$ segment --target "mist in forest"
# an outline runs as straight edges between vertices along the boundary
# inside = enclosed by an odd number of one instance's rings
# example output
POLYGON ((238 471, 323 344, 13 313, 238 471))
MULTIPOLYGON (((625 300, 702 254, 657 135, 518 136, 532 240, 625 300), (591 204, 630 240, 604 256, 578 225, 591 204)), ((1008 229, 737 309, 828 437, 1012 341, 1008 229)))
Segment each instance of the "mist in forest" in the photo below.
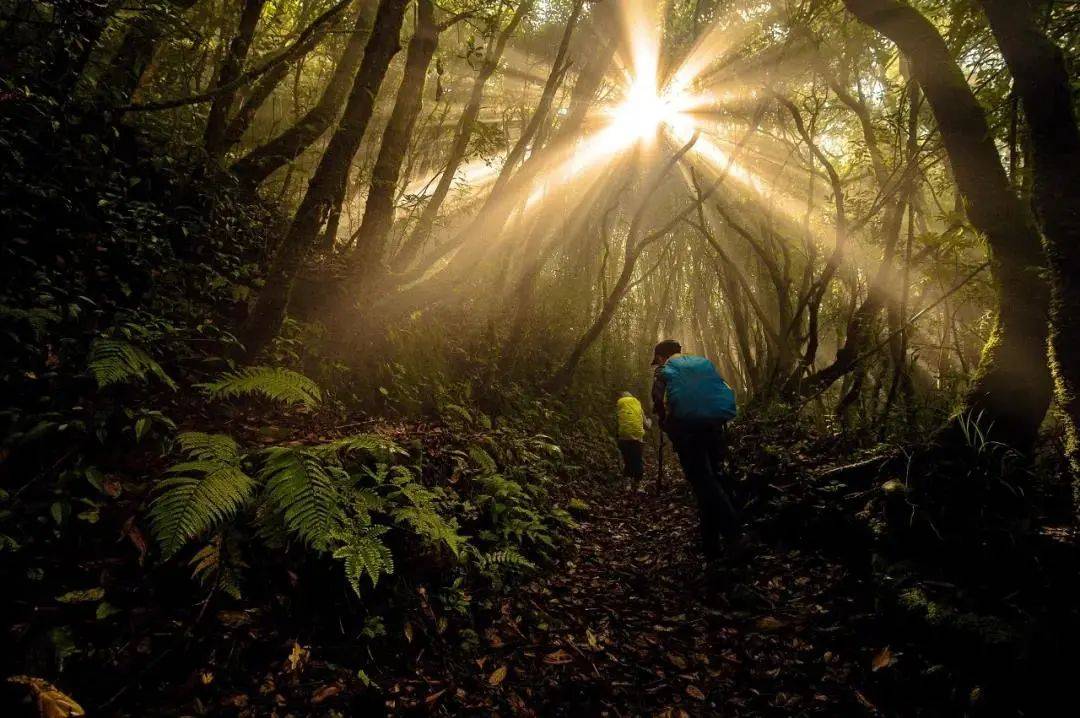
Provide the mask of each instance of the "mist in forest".
POLYGON ((1080 58, 1080 3, 1060 0, 15 0, 0 0, 0 381, 0 575, 7 577, 0 713, 55 718, 85 715, 1041 715, 1065 697, 1078 631, 1076 518, 1080 510, 1080 156, 1075 67, 1080 58))

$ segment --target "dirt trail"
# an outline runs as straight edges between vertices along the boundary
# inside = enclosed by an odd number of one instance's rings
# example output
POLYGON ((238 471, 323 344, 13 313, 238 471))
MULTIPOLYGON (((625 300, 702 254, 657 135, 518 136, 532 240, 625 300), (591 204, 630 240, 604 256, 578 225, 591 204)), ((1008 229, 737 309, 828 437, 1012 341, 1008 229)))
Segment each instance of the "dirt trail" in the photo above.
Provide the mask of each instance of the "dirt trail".
POLYGON ((861 594, 841 567, 798 550, 755 543, 748 556, 704 570, 696 539, 696 515, 684 483, 678 478, 665 494, 632 494, 612 486, 583 489, 590 508, 571 538, 576 549, 553 574, 529 583, 502 605, 501 617, 485 632, 482 657, 467 665, 448 666, 456 676, 434 702, 449 713, 499 713, 509 715, 867 715, 877 712, 858 688, 873 654, 853 655, 837 646, 851 645, 850 617, 858 611, 847 596, 861 594))

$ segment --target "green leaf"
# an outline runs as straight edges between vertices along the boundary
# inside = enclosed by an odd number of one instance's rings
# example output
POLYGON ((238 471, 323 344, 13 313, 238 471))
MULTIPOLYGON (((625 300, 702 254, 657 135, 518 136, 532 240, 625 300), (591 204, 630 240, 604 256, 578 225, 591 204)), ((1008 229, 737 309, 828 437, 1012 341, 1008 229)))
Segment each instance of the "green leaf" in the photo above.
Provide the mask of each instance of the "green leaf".
POLYGON ((147 417, 141 417, 136 421, 134 429, 135 431, 136 442, 140 442, 151 426, 151 420, 147 417))
POLYGON ((241 469, 241 454, 235 441, 226 435, 189 432, 178 436, 178 442, 192 460, 173 465, 167 472, 169 477, 161 481, 156 488, 158 494, 151 504, 149 515, 152 530, 167 560, 177 553, 185 544, 232 517, 252 499, 256 482, 241 469))
POLYGON ((266 451, 266 459, 258 477, 265 482, 268 504, 284 518, 285 525, 305 543, 319 550, 325 550, 332 530, 341 519, 343 505, 335 478, 347 482, 348 476, 340 468, 324 466, 320 456, 307 450, 290 447, 274 447, 266 451))
POLYGON ((393 573, 394 563, 390 549, 378 538, 388 530, 387 526, 375 525, 363 526, 355 523, 347 528, 341 528, 334 531, 331 537, 338 545, 333 552, 333 557, 343 561, 347 581, 356 594, 360 596, 360 581, 365 574, 371 579, 372 587, 376 585, 381 575, 393 573))
POLYGON ((224 374, 218 381, 196 385, 212 398, 233 398, 243 396, 258 395, 288 404, 301 404, 309 408, 316 406, 321 400, 321 392, 317 384, 303 374, 280 367, 263 367, 248 367, 235 372, 224 374))
POLYGON ((100 587, 96 587, 88 589, 71 591, 56 597, 57 602, 68 604, 81 603, 100 601, 105 596, 105 590, 100 587))
POLYGON ((161 366, 144 351, 138 347, 125 341, 110 339, 96 339, 91 346, 87 367, 101 389, 110 385, 138 381, 145 381, 152 376, 160 380, 173 390, 177 389, 177 385, 164 371, 161 366))
POLYGON ((120 609, 108 603, 103 601, 97 607, 95 614, 96 619, 100 621, 105 620, 112 616, 122 612, 120 609))

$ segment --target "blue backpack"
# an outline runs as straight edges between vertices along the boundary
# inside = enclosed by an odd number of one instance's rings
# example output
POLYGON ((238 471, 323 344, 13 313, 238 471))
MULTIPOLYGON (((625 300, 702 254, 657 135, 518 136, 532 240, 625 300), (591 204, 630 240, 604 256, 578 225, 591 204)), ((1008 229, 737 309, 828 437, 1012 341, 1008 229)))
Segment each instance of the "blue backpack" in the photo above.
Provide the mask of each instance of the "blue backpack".
POLYGON ((672 356, 661 368, 661 376, 665 379, 668 414, 678 420, 693 422, 703 421, 730 420, 737 416, 736 399, 733 391, 719 374, 713 364, 706 357, 681 355, 672 356))

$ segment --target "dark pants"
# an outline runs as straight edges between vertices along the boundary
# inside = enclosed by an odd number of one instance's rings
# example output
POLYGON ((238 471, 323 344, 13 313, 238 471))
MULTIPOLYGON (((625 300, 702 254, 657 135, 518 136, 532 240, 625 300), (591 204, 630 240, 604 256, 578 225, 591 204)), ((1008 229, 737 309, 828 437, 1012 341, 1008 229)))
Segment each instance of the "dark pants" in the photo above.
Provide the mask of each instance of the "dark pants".
POLYGON ((623 461, 624 470, 623 475, 639 484, 642 480, 644 475, 643 453, 644 445, 642 441, 634 440, 621 439, 617 442, 623 461))
POLYGON ((732 503, 722 484, 722 462, 726 448, 726 439, 722 425, 709 424, 700 426, 682 426, 668 431, 686 478, 690 483, 697 499, 700 515, 703 547, 706 557, 714 557, 718 553, 720 536, 730 539, 735 536, 737 529, 736 514, 732 503))

